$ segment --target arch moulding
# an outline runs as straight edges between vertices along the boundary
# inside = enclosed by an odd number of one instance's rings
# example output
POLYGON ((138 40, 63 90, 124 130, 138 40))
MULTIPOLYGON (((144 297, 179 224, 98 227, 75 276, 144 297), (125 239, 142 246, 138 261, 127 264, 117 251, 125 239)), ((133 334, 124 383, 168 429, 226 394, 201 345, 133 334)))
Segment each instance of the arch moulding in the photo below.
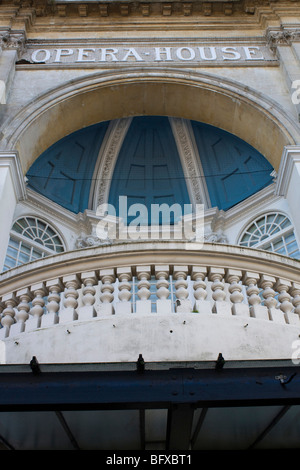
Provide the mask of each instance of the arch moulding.
POLYGON ((18 151, 24 174, 39 155, 50 146, 65 136, 75 131, 96 123, 130 116, 153 115, 170 116, 199 121, 216 126, 241 138, 262 153, 277 170, 285 146, 300 143, 299 130, 294 120, 275 102, 256 91, 231 80, 218 77, 212 74, 194 73, 168 69, 168 71, 156 70, 151 71, 126 69, 121 72, 98 74, 72 81, 49 91, 35 99, 12 118, 4 132, 5 150, 18 151))

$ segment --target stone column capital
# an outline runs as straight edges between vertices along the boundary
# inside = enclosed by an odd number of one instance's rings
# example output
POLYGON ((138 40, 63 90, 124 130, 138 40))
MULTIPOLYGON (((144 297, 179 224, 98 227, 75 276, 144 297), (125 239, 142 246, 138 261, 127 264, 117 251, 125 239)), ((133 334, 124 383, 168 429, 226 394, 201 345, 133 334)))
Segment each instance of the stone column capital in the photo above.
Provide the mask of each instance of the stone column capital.
POLYGON ((300 41, 300 28, 288 28, 290 29, 283 28, 285 29, 280 29, 268 30, 266 34, 267 43, 272 51, 275 52, 278 46, 290 46, 294 42, 300 41))

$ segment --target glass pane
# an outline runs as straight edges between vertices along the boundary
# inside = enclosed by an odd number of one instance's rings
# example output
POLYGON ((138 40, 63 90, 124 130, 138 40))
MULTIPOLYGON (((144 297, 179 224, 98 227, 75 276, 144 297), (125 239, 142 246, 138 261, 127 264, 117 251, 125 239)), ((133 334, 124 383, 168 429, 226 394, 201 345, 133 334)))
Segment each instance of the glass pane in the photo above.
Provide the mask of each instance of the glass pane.
POLYGON ((55 251, 55 247, 53 243, 50 241, 51 242, 44 243, 44 246, 51 250, 55 251))
POLYGON ((7 256, 5 260, 4 267, 6 267, 6 269, 10 269, 16 266, 16 261, 15 259, 11 259, 11 258, 7 256))
POLYGON ((43 257, 43 252, 39 252, 38 250, 33 249, 32 252, 31 258, 34 259, 38 259, 42 257, 43 257))
POLYGON ((273 246, 274 250, 278 250, 276 249, 279 248, 283 246, 283 240, 281 238, 278 240, 273 242, 273 246))
POLYGON ((36 236, 35 228, 30 227, 26 229, 25 229, 23 233, 24 236, 30 239, 34 239, 36 236))
POLYGON ((289 256, 290 256, 295 259, 300 259, 300 251, 298 250, 295 252, 290 254, 289 256))
POLYGON ((23 232, 23 228, 17 223, 15 225, 14 223, 13 230, 18 233, 22 233, 23 232))
POLYGON ((269 223, 273 223, 275 218, 276 218, 276 222, 277 222, 278 214, 276 217, 276 214, 268 214, 266 218, 267 222, 269 223))
POLYGON ((28 223, 29 226, 34 226, 35 228, 36 224, 36 219, 31 217, 26 217, 26 219, 28 223))
POLYGON ((287 248, 288 254, 296 252, 298 249, 297 243, 295 241, 287 245, 287 248))
POLYGON ((23 242, 22 242, 20 246, 20 252, 24 253, 22 254, 27 254, 29 257, 31 252, 31 247, 27 245, 23 242))
POLYGON ((285 218, 285 219, 281 224, 281 229, 283 229, 291 225, 291 221, 290 223, 289 219, 285 218))
POLYGON ((245 241, 249 240, 250 236, 247 232, 242 238, 242 242, 247 242, 245 241))
POLYGON ((274 249, 274 252, 279 253, 277 254, 287 255, 287 254, 286 250, 284 246, 280 247, 278 249, 274 249))
POLYGON ((29 262, 30 260, 30 255, 20 252, 19 255, 18 262, 19 264, 23 264, 29 262))
POLYGON ((12 258, 16 259, 17 258, 18 250, 13 247, 8 246, 7 253, 7 255, 11 257, 12 258))
POLYGON ((295 237, 294 233, 289 233, 291 234, 285 235, 284 239, 285 238, 286 243, 290 243, 291 241, 295 241, 295 237))
POLYGON ((13 247, 17 249, 19 248, 19 241, 16 240, 12 238, 10 238, 9 242, 9 246, 13 247))
POLYGON ((252 233, 256 231, 257 229, 256 225, 254 223, 252 226, 247 229, 248 234, 249 233, 252 233))
POLYGON ((27 219, 20 219, 14 224, 13 229, 16 230, 18 232, 22 232, 28 225, 28 224, 26 220, 27 219))
POLYGON ((265 217, 262 218, 256 221, 256 225, 261 228, 265 225, 266 221, 265 217))
POLYGON ((36 237, 40 239, 41 240, 43 240, 45 236, 44 230, 39 228, 36 228, 35 233, 36 233, 36 237))
POLYGON ((268 233, 271 229, 272 228, 274 227, 273 224, 267 223, 265 226, 265 232, 268 233))
POLYGON ((36 222, 36 226, 42 231, 44 231, 46 227, 46 224, 42 221, 37 219, 36 222))
POLYGON ((53 230, 52 229, 52 228, 48 226, 47 229, 47 233, 52 237, 56 236, 56 232, 53 230))
POLYGON ((276 225, 274 224, 269 230, 269 234, 270 236, 280 231, 281 230, 280 226, 276 224, 276 225))
POLYGON ((297 244, 295 239, 291 239, 289 240, 285 240, 287 246, 291 247, 291 249, 293 249, 297 248, 297 244))

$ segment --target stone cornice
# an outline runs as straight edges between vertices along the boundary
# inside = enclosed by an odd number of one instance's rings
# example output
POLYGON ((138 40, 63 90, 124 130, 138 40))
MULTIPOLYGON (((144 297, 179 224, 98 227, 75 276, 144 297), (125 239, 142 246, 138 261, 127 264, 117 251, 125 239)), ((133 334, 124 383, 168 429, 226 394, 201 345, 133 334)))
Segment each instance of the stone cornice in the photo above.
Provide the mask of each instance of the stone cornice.
MULTIPOLYGON (((48 16, 60 18, 69 17, 76 18, 118 16, 124 17, 132 15, 143 17, 158 15, 165 17, 176 16, 190 16, 194 15, 207 16, 230 16, 236 13, 247 15, 253 15, 258 7, 268 7, 273 3, 268 0, 211 0, 207 1, 199 0, 188 0, 184 1, 178 0, 120 0, 116 1, 112 0, 105 1, 97 0, 81 1, 83 0, 12 0, 2 0, 1 9, 18 10, 17 16, 22 12, 31 10, 37 17, 48 16)), ((276 5, 281 3, 286 6, 288 2, 277 2, 276 5)), ((294 7, 296 2, 292 2, 294 7)))
POLYGON ((200 0, 91 0, 84 1, 78 0, 10 0, 0 0, 0 15, 2 19, 2 29, 19 30, 42 33, 49 32, 72 32, 86 31, 87 25, 90 31, 108 28, 155 29, 162 29, 165 22, 174 28, 186 29, 219 28, 230 30, 237 27, 242 30, 257 27, 265 29, 271 23, 274 29, 281 27, 281 16, 298 16, 300 1, 283 0, 212 0, 208 1, 200 0))

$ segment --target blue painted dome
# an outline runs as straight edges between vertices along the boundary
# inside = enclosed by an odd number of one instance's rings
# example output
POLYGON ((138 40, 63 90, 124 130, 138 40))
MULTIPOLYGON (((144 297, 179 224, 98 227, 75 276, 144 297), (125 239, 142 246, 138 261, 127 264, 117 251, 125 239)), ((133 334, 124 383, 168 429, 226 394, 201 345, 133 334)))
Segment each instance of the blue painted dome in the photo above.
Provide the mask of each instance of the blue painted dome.
MULTIPOLYGON (((151 216, 151 205, 159 205, 166 203, 170 207, 178 202, 182 208, 184 204, 191 204, 176 144, 169 121, 168 117, 144 117, 133 119, 124 141, 116 163, 110 189, 109 201, 116 209, 117 214, 119 214, 119 195, 126 196, 128 208, 137 202, 147 209, 147 214, 137 214, 144 225, 151 222, 156 225, 163 222, 158 216, 151 216)), ((178 221, 183 211, 178 211, 177 217, 174 213, 170 213, 170 223, 178 221)), ((136 217, 136 213, 127 216, 127 223, 129 223, 136 217)))
POLYGON ((28 186, 41 194, 65 208, 75 213, 82 212, 88 208, 90 191, 95 167, 98 157, 100 147, 108 127, 108 122, 104 122, 78 131, 62 139, 53 145, 38 157, 27 173, 28 182, 28 186))
MULTIPOLYGON (((165 202, 170 205, 176 202, 182 205, 190 202, 187 182, 184 174, 176 141, 168 117, 134 117, 131 122, 116 161, 110 186, 109 201, 117 207, 120 194, 127 196, 129 205, 139 201, 148 207, 154 203, 161 204, 165 202)), ((271 183, 272 166, 260 153, 248 144, 235 136, 218 128, 192 120, 190 126, 197 149, 203 173, 202 184, 206 184, 209 195, 211 207, 227 210, 271 183)), ((65 208, 75 213, 82 212, 89 207, 91 192, 94 188, 95 168, 101 159, 101 146, 109 131, 109 122, 103 122, 86 128, 67 136, 50 147, 36 160, 27 173, 29 187, 65 208)))
POLYGON ((233 135, 227 132, 212 126, 192 121, 192 127, 211 202, 212 207, 216 206, 220 209, 227 210, 270 184, 272 181, 271 173, 273 168, 265 157, 250 145, 233 135))

